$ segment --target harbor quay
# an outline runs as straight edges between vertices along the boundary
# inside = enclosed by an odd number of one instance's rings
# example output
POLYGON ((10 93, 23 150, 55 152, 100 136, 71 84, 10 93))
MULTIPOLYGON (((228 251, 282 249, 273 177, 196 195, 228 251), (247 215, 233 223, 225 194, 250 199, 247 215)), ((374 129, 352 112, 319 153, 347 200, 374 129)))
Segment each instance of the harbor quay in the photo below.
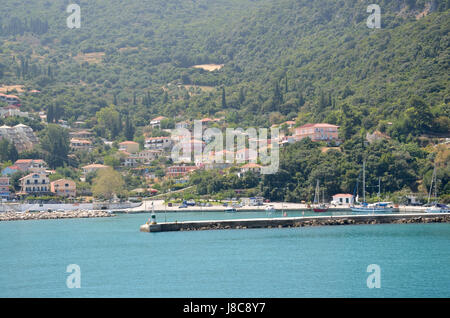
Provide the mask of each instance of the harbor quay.
POLYGON ((225 229, 245 229, 268 228, 287 228, 332 225, 379 224, 386 224, 390 223, 397 224, 420 223, 446 223, 450 222, 450 213, 404 213, 400 214, 380 214, 358 215, 320 216, 298 217, 265 218, 251 219, 214 220, 152 223, 148 222, 140 226, 140 232, 158 232, 181 231, 212 230, 225 229))
MULTIPOLYGON (((142 204, 136 207, 123 209, 111 209, 116 213, 147 213, 153 210, 155 213, 176 212, 225 212, 230 206, 217 205, 209 206, 187 206, 181 209, 178 205, 169 206, 162 200, 147 200, 142 202, 142 204)), ((249 205, 236 208, 237 212, 264 212, 268 206, 272 206, 277 211, 311 211, 311 206, 303 203, 279 202, 270 202, 272 203, 267 203, 257 206, 249 206, 249 205)), ((394 207, 394 212, 408 213, 409 212, 425 212, 428 207, 418 206, 409 206, 399 205, 398 207, 394 207)), ((344 205, 329 206, 328 210, 331 212, 350 212, 352 207, 348 204, 342 204, 344 205)))

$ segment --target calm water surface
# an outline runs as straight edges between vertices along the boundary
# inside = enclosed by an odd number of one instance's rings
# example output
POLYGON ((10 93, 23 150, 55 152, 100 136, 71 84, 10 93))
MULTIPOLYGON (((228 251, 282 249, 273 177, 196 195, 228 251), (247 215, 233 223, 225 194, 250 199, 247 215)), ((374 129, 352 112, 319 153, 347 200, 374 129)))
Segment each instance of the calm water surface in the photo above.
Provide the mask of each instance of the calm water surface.
MULTIPOLYGON (((0 297, 450 297, 450 224, 404 224, 335 226, 283 229, 265 229, 148 233, 139 233, 139 226, 149 218, 151 214, 133 214, 107 218, 0 222, 0 297), (81 269, 81 289, 69 289, 66 285, 68 264, 78 264, 81 269), (381 269, 381 289, 369 289, 365 283, 369 275, 366 271, 368 264, 378 264, 381 269)), ((177 212, 157 215, 158 221, 242 218, 268 216, 262 212, 242 212, 231 214, 220 212, 177 212)), ((290 211, 289 216, 302 215, 290 211)))

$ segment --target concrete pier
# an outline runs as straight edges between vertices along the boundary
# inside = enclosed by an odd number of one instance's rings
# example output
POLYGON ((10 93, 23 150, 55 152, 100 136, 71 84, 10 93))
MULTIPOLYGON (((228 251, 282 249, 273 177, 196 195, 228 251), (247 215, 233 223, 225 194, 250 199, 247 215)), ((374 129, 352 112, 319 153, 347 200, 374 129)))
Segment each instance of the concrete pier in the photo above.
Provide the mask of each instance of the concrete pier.
POLYGON ((196 221, 172 222, 153 224, 145 224, 140 227, 140 231, 145 232, 158 232, 179 231, 202 230, 225 229, 240 229, 263 228, 283 228, 312 226, 335 225, 365 224, 408 223, 439 223, 450 222, 450 213, 411 213, 409 214, 384 214, 362 215, 321 216, 301 217, 262 218, 246 219, 218 220, 196 221))

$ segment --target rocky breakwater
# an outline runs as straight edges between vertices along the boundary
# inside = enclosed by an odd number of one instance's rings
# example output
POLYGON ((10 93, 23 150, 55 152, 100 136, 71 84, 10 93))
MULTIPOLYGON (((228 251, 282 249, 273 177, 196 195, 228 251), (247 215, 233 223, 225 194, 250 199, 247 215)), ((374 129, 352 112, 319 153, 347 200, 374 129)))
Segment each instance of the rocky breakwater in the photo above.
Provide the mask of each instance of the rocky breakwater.
POLYGON ((140 230, 144 232, 186 231, 227 229, 240 229, 263 228, 287 228, 298 227, 321 226, 368 224, 383 224, 392 223, 397 224, 420 223, 450 223, 450 213, 440 213, 436 214, 422 213, 420 214, 416 213, 414 214, 396 214, 362 215, 332 216, 296 217, 289 218, 259 219, 245 219, 223 220, 199 221, 177 222, 163 223, 151 225, 147 224, 141 226, 140 230))
POLYGON ((56 219, 81 218, 88 218, 109 217, 116 216, 111 213, 106 211, 94 210, 88 211, 76 211, 54 212, 24 212, 26 213, 8 212, 0 213, 0 221, 6 221, 29 220, 33 220, 56 219))

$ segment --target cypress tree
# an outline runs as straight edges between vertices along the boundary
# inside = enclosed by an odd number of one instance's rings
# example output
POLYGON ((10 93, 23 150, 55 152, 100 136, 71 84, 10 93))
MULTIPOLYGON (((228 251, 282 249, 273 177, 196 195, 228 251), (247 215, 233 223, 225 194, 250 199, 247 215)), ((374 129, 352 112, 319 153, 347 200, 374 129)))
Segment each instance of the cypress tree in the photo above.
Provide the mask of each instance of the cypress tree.
POLYGON ((131 122, 128 115, 126 116, 125 127, 124 134, 127 140, 133 140, 134 136, 134 127, 131 122))
POLYGON ((47 114, 47 122, 49 123, 53 123, 54 119, 54 110, 53 105, 49 105, 48 107, 47 114))
POLYGON ((274 93, 274 100, 275 106, 278 106, 283 103, 283 97, 281 92, 280 89, 278 81, 275 82, 274 93))
POLYGON ((226 97, 225 91, 225 87, 222 87, 222 108, 227 108, 226 97))

